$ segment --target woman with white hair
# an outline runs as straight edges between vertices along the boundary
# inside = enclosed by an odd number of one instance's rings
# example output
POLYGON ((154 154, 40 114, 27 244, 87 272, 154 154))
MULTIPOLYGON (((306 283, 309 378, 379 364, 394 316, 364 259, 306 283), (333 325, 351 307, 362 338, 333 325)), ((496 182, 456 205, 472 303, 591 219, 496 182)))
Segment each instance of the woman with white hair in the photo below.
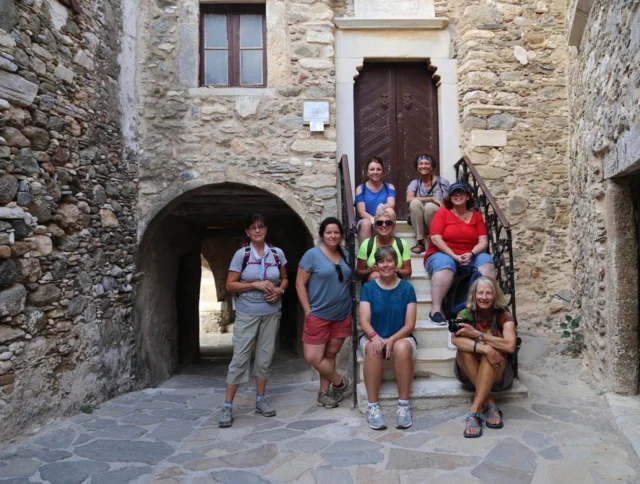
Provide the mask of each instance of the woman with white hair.
POLYGON ((498 429, 503 427, 502 413, 489 393, 508 389, 512 385, 514 370, 507 356, 516 351, 517 343, 516 323, 512 315, 506 311, 505 297, 495 280, 488 277, 479 277, 471 287, 466 308, 458 314, 459 328, 451 338, 452 343, 458 348, 454 370, 456 376, 465 388, 475 391, 474 398, 468 415, 463 436, 467 438, 476 438, 482 436, 482 425, 485 420, 487 428, 498 429))

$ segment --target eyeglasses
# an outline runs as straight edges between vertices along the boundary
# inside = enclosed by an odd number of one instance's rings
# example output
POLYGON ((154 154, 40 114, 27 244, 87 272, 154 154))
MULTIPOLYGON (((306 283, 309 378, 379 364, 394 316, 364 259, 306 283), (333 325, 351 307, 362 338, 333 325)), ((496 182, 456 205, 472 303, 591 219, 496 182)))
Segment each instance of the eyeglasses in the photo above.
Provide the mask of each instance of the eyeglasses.
POLYGON ((338 279, 340 283, 343 283, 344 281, 344 276, 341 268, 339 264, 334 264, 335 268, 338 275, 338 279))
POLYGON ((267 227, 264 225, 253 225, 255 226, 250 226, 248 230, 251 231, 256 231, 263 230, 267 227))
POLYGON ((375 225, 378 227, 386 226, 389 227, 395 224, 394 223, 394 222, 390 220, 379 220, 375 222, 375 225))

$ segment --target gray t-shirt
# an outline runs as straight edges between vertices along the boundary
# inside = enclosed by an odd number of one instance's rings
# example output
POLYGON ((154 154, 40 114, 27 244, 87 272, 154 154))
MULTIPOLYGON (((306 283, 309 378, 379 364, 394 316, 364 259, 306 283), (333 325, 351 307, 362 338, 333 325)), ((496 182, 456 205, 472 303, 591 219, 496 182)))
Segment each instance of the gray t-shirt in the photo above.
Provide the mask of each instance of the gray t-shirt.
POLYGON ((339 264, 343 275, 343 282, 341 283, 334 263, 324 253, 319 247, 314 247, 304 254, 299 264, 301 268, 310 274, 307 286, 307 291, 312 315, 328 321, 340 321, 347 317, 351 310, 351 297, 349 289, 351 274, 351 269, 344 259, 340 258, 339 264))
POLYGON ((425 186, 422 180, 413 180, 407 188, 407 193, 414 190, 416 193, 416 197, 433 197, 441 201, 448 195, 450 187, 449 181, 442 177, 436 177, 432 186, 433 189, 430 194, 430 189, 425 186))
MULTIPOLYGON (((245 283, 253 282, 263 280, 269 280, 276 286, 280 279, 280 273, 274 255, 269 247, 265 244, 265 266, 266 276, 261 280, 261 259, 256 259, 251 250, 246 268, 242 272, 242 264, 245 254, 245 247, 239 249, 233 256, 229 269, 230 271, 241 272, 240 282, 245 283)), ((236 311, 245 314, 253 316, 260 316, 274 314, 281 310, 281 298, 274 303, 267 303, 263 292, 258 290, 251 290, 240 293, 236 300, 236 311)), ((281 249, 274 247, 278 255, 281 266, 285 266, 287 261, 281 249)))

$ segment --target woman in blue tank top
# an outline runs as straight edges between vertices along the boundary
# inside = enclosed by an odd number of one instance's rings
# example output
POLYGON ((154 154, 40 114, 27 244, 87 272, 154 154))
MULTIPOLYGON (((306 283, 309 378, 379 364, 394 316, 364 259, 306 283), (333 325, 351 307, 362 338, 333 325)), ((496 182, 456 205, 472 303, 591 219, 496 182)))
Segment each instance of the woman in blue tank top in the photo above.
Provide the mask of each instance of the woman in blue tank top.
POLYGON ((378 157, 374 157, 367 161, 366 167, 367 181, 358 186, 355 193, 355 198, 357 221, 357 226, 360 242, 372 236, 373 230, 373 219, 379 206, 382 205, 389 208, 395 208, 395 187, 391 184, 383 181, 384 168, 382 160, 378 157))

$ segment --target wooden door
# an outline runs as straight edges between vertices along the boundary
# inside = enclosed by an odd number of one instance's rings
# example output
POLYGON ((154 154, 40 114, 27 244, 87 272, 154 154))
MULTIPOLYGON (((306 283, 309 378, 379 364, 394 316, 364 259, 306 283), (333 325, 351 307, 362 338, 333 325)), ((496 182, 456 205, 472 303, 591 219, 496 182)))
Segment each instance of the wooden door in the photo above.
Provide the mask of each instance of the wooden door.
POLYGON ((366 63, 356 82, 355 91, 355 179, 357 184, 361 183, 366 175, 364 172, 367 160, 374 156, 382 158, 384 165, 384 180, 395 185, 397 194, 396 199, 396 207, 399 218, 405 219, 408 214, 408 208, 406 202, 406 189, 410 181, 417 178, 414 162, 416 153, 428 149, 439 162, 437 90, 436 83, 432 76, 435 69, 427 63, 366 63))

